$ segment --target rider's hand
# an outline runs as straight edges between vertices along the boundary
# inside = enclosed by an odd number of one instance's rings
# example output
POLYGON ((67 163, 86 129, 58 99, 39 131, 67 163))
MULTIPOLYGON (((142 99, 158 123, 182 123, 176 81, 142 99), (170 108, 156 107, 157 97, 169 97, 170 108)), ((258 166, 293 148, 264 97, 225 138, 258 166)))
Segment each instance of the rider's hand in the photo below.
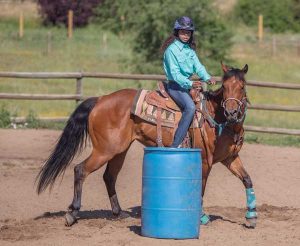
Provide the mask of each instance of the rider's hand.
POLYGON ((216 81, 214 77, 212 77, 208 80, 208 84, 215 85, 216 83, 216 81))
POLYGON ((201 82, 199 81, 194 81, 192 85, 192 88, 198 88, 202 86, 201 82))

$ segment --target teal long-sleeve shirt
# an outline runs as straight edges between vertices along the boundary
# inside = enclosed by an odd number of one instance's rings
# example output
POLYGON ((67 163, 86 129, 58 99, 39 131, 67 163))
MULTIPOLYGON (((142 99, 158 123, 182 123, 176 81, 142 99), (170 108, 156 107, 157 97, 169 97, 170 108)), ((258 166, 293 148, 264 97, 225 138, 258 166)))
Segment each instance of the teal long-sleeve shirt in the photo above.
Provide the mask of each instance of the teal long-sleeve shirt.
POLYGON ((204 81, 208 81, 211 77, 206 70, 199 60, 194 50, 190 48, 190 46, 179 41, 180 40, 175 40, 166 50, 164 54, 164 68, 167 79, 177 82, 180 86, 186 89, 190 89, 192 86, 192 82, 189 78, 192 74, 196 73, 200 78, 200 79, 204 81))

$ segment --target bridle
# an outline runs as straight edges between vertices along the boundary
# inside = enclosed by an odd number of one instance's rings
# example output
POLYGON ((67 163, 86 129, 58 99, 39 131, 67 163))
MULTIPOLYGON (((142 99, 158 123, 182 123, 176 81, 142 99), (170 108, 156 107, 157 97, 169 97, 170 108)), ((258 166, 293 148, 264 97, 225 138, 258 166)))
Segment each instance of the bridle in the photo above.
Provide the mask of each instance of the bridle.
POLYGON ((227 120, 227 118, 229 115, 227 108, 226 110, 226 105, 228 101, 232 100, 236 101, 238 105, 237 112, 237 118, 234 122, 230 122, 226 121, 226 122, 231 123, 238 123, 242 122, 245 118, 246 116, 247 106, 248 100, 247 102, 247 97, 246 95, 241 99, 243 100, 236 99, 238 98, 230 97, 222 101, 221 105, 224 109, 224 116, 225 116, 227 120))
POLYGON ((221 123, 217 123, 210 114, 207 108, 206 102, 207 100, 207 96, 204 96, 203 101, 203 110, 204 116, 209 123, 211 127, 217 128, 218 132, 218 136, 220 136, 225 128, 229 125, 233 125, 234 124, 243 122, 246 116, 248 100, 247 98, 246 91, 242 99, 240 100, 236 98, 232 97, 225 99, 221 102, 221 107, 223 107, 224 111, 224 115, 226 119, 226 121, 221 123), (226 105, 229 100, 235 100, 238 104, 237 115, 240 116, 234 122, 227 119, 228 114, 228 110, 226 110, 226 105))

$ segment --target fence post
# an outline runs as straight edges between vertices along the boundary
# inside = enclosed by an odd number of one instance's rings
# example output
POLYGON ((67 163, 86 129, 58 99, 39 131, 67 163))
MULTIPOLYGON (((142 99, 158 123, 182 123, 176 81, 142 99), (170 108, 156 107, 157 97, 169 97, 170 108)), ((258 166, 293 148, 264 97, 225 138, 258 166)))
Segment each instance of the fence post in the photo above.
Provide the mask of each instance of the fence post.
POLYGON ((120 18, 121 24, 121 32, 118 34, 120 34, 120 38, 123 39, 124 35, 125 25, 125 16, 123 15, 122 14, 120 18))
POLYGON ((20 12, 19 21, 19 38, 22 38, 24 34, 24 19, 23 12, 20 12))
POLYGON ((263 38, 263 15, 260 14, 258 17, 258 40, 261 42, 263 38))
POLYGON ((51 53, 52 45, 51 43, 52 35, 51 31, 48 31, 47 36, 47 55, 49 55, 51 53))
POLYGON ((276 48, 277 50, 276 43, 276 38, 277 37, 273 36, 272 41, 272 56, 275 56, 276 54, 276 48))
POLYGON ((104 33, 102 38, 103 40, 103 47, 106 53, 107 47, 107 35, 108 34, 104 33))
POLYGON ((79 98, 77 98, 76 101, 77 104, 81 101, 83 96, 82 93, 82 77, 78 78, 76 80, 76 95, 79 96, 81 97, 79 98))
POLYGON ((71 39, 73 35, 73 12, 74 11, 70 10, 68 12, 68 38, 71 39))

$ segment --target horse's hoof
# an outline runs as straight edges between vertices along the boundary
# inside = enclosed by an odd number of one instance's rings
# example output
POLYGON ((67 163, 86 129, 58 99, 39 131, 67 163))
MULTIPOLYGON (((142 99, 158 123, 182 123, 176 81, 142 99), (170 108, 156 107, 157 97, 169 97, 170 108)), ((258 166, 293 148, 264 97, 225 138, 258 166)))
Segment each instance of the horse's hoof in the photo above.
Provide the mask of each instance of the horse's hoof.
POLYGON ((121 213, 115 214, 115 219, 118 220, 125 219, 131 216, 130 215, 130 214, 124 211, 119 212, 121 213))
POLYGON ((120 219, 125 219, 130 217, 130 214, 128 213, 129 212, 121 211, 120 216, 119 214, 120 219))
POLYGON ((77 222, 77 221, 76 217, 72 215, 72 214, 68 212, 67 214, 66 212, 65 219, 65 226, 69 227, 73 225, 73 224, 77 222))
POLYGON ((246 227, 253 229, 256 227, 257 219, 258 218, 248 218, 250 219, 245 219, 247 220, 248 226, 246 227))

